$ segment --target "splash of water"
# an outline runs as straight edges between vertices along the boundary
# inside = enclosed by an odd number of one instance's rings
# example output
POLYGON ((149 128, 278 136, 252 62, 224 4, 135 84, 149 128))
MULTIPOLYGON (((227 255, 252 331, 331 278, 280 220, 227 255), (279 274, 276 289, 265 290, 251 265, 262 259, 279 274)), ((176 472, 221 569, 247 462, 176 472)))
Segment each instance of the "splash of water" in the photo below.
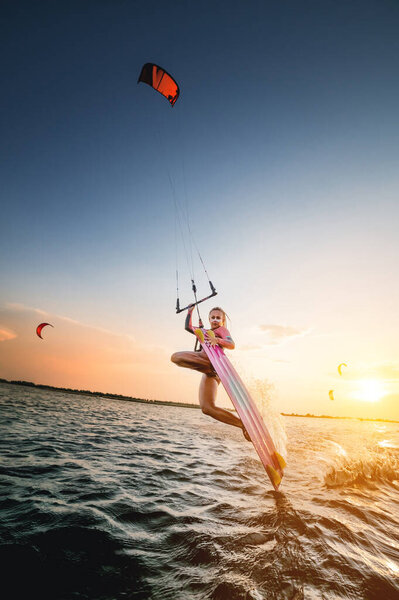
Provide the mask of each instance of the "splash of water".
POLYGON ((361 459, 356 459, 350 458, 344 455, 340 455, 340 460, 334 465, 330 466, 324 478, 325 483, 327 487, 335 487, 372 484, 380 482, 399 483, 399 457, 392 453, 385 453, 382 455, 374 453, 369 453, 361 459))
POLYGON ((285 459, 287 456, 287 437, 283 418, 275 405, 274 398, 275 389, 273 384, 266 379, 259 379, 253 378, 248 381, 248 387, 252 397, 255 402, 260 413, 268 429, 275 444, 277 450, 285 459))

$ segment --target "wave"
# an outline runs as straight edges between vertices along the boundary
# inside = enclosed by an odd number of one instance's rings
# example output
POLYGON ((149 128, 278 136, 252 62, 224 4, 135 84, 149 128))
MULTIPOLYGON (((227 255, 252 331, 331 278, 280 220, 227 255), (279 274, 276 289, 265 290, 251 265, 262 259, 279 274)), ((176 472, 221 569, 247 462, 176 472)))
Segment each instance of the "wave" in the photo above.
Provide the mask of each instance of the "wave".
POLYGON ((337 465, 331 466, 325 475, 324 481, 328 488, 358 485, 368 486, 367 485, 386 483, 399 485, 399 456, 390 453, 383 456, 374 456, 363 460, 359 459, 354 460, 346 457, 341 457, 341 464, 337 465))

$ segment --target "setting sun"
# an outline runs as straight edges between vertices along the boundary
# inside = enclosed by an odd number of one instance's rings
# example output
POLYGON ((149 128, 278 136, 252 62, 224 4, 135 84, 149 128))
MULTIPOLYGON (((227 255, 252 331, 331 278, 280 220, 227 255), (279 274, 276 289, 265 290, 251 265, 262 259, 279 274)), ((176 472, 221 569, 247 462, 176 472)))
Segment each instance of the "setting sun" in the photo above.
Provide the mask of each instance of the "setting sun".
POLYGON ((381 381, 375 380, 364 380, 358 382, 358 386, 354 394, 354 398, 366 402, 377 402, 387 393, 381 381))

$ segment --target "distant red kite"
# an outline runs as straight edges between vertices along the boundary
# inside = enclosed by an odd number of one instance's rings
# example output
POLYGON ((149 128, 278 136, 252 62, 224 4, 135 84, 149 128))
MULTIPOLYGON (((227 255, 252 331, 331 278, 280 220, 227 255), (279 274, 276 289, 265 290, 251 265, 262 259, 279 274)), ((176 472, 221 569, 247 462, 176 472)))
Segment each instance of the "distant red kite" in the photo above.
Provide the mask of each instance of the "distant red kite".
POLYGON ((43 339, 41 335, 42 329, 46 326, 48 325, 52 327, 54 326, 49 323, 44 322, 44 323, 39 324, 36 329, 36 332, 38 336, 42 339, 43 339))

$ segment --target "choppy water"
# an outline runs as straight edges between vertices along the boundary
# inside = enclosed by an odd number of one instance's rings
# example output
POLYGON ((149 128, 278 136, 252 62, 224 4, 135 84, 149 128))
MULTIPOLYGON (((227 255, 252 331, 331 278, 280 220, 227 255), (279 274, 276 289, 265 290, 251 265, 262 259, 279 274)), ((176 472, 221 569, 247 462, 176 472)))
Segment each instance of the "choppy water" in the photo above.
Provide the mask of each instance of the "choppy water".
POLYGON ((399 424, 320 419, 284 418, 288 442, 288 467, 279 493, 273 491, 252 447, 237 429, 217 423, 195 409, 148 405, 58 393, 0 384, 1 432, 0 492, 2 589, 12 586, 8 598, 33 598, 56 600, 78 598, 101 600, 132 599, 170 600, 301 599, 399 599, 399 424))

